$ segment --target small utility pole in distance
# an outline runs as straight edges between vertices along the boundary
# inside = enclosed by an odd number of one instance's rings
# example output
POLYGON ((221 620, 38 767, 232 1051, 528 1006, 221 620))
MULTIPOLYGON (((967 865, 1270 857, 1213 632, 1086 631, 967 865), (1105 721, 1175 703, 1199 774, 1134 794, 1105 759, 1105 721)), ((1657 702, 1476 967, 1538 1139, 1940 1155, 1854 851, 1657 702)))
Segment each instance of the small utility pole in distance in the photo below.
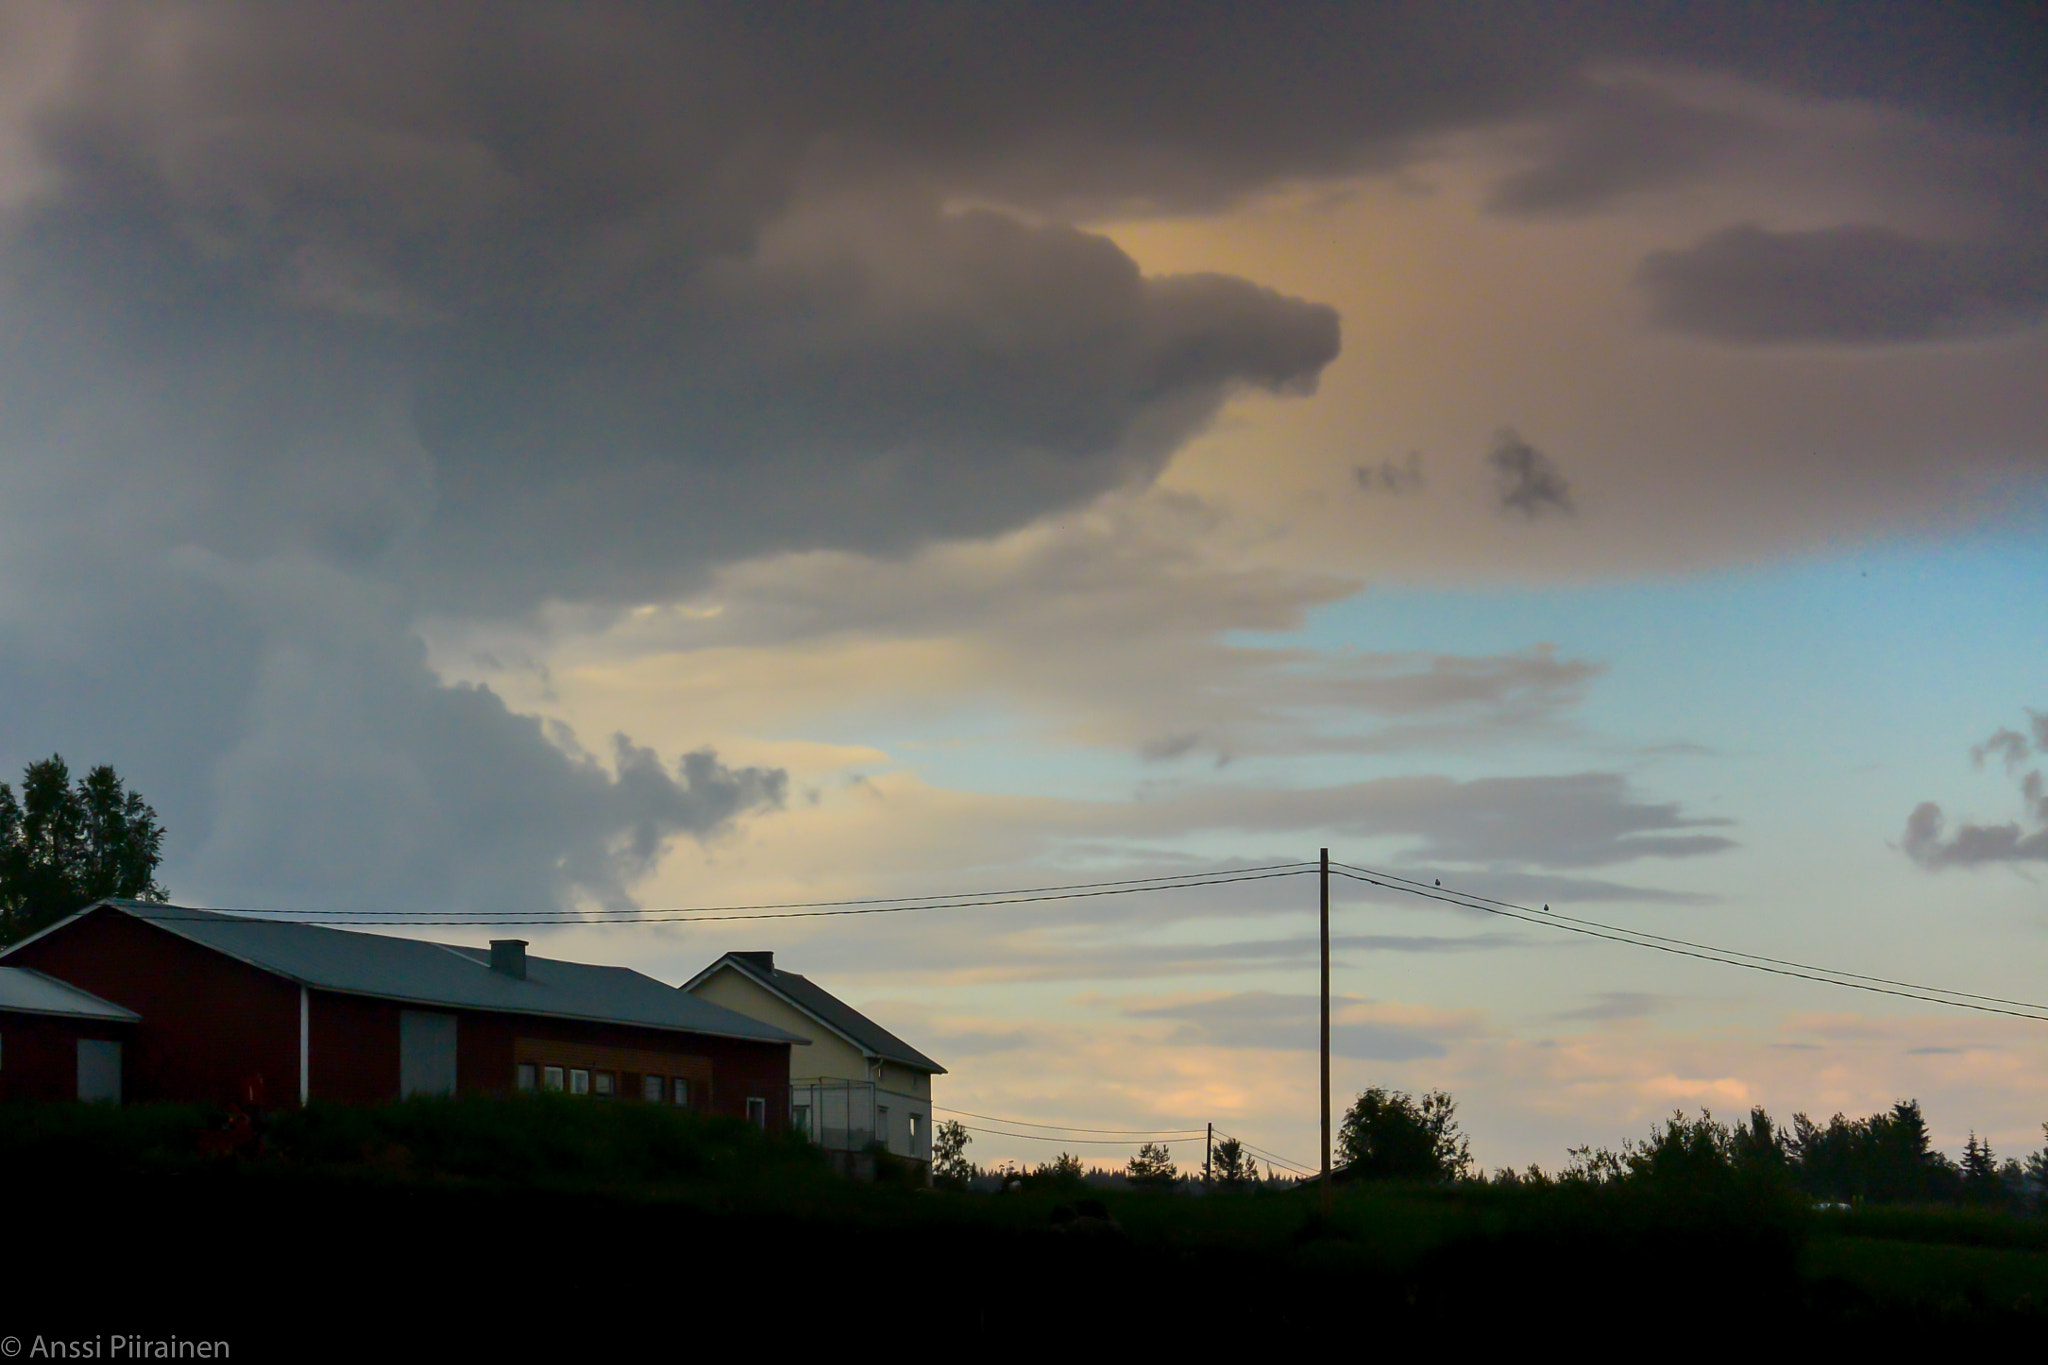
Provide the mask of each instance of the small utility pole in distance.
POLYGON ((1211 1180, 1213 1153, 1213 1122, 1209 1122, 1207 1126, 1205 1141, 1204 1184, 1205 1191, 1209 1188, 1211 1180))
POLYGON ((1330 1046, 1330 939, 1329 916, 1329 852, 1323 847, 1320 860, 1320 945, 1321 973, 1320 996, 1321 1146, 1321 1175, 1320 1206, 1326 1218, 1332 1209, 1330 1046))

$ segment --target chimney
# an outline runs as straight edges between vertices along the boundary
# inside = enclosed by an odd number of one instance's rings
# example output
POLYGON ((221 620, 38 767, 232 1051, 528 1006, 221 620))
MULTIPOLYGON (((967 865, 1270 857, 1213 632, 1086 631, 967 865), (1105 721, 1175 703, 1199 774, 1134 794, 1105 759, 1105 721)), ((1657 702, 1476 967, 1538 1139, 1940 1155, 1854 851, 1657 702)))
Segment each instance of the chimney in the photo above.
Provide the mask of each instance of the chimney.
POLYGON ((765 973, 775 972, 774 955, 772 951, 755 951, 753 952, 735 952, 730 955, 765 973))
POLYGON ((491 954, 490 969, 522 982, 527 979, 526 940, 500 939, 490 941, 491 954))

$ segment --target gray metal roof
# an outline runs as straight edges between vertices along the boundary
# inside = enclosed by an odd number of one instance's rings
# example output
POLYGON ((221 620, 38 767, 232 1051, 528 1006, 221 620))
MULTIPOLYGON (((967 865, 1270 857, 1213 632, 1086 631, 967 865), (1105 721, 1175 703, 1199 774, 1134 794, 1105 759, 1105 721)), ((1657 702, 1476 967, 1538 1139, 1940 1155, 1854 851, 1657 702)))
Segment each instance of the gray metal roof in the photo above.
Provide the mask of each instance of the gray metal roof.
POLYGON ((932 1074, 946 1074, 945 1068, 804 976, 774 967, 771 953, 730 952, 683 987, 687 992, 722 967, 730 967, 779 995, 794 1006, 845 1037, 871 1055, 932 1074))
POLYGON ((0 1010, 116 1022, 137 1022, 141 1017, 134 1012, 33 970, 0 966, 0 1010))
POLYGON ((491 970, 489 949, 444 944, 371 933, 147 902, 108 900, 92 908, 123 912, 242 962, 312 988, 410 1003, 584 1020, 745 1039, 798 1043, 810 1041, 715 1005, 628 968, 577 963, 528 955, 526 980, 491 970))

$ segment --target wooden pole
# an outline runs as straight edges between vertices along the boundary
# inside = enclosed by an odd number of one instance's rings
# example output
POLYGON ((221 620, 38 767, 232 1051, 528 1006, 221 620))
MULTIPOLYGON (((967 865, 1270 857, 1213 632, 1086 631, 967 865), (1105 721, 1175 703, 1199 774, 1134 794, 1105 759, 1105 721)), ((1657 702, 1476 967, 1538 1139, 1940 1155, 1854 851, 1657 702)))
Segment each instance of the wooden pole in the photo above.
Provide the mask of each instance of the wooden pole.
POLYGON ((1329 851, 1323 848, 1320 859, 1320 1041, 1321 1137, 1321 1180, 1320 1199, 1323 1215, 1328 1216, 1332 1206, 1330 1036, 1330 938, 1329 915, 1329 851))
POLYGON ((1207 1128, 1205 1143, 1204 1184, 1205 1190, 1210 1186, 1212 1172, 1213 1148, 1213 1122, 1209 1122, 1207 1128))

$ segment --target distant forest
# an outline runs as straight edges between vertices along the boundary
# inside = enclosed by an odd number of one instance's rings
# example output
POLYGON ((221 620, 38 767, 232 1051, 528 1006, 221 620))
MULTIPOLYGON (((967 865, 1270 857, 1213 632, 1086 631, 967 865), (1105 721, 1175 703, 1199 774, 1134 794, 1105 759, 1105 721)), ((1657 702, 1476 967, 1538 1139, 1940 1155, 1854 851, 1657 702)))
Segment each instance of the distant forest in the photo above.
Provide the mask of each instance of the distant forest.
MULTIPOLYGON (((1885 1111, 1854 1119, 1838 1113, 1822 1124, 1801 1113, 1781 1125, 1759 1106, 1742 1122, 1726 1124, 1704 1109, 1695 1118, 1677 1111, 1646 1137, 1615 1149, 1587 1146, 1570 1149, 1560 1170, 1502 1168, 1486 1174, 1473 1164, 1450 1096, 1438 1091, 1419 1098, 1377 1088, 1360 1095, 1345 1117, 1337 1145, 1339 1179, 1533 1186, 1566 1184, 1684 1190, 1745 1187, 1799 1195, 1821 1205, 1948 1204, 2019 1210, 2048 1209, 2048 1123, 2043 1124, 2044 1147, 2021 1158, 2002 1158, 1972 1132, 1959 1162, 1933 1147, 1918 1100, 1900 1100, 1885 1111)), ((1203 1167, 1175 1168, 1163 1147, 1148 1145, 1122 1169, 1090 1169, 1068 1152, 1033 1167, 1006 1162, 982 1169, 965 1156, 971 1136, 954 1124, 943 1124, 935 1146, 937 1180, 955 1188, 1100 1184, 1160 1188, 1203 1184, 1203 1167)), ((1212 1188, 1257 1188, 1298 1183, 1299 1177, 1261 1166, 1233 1137, 1215 1144, 1208 1174, 1212 1188)))

